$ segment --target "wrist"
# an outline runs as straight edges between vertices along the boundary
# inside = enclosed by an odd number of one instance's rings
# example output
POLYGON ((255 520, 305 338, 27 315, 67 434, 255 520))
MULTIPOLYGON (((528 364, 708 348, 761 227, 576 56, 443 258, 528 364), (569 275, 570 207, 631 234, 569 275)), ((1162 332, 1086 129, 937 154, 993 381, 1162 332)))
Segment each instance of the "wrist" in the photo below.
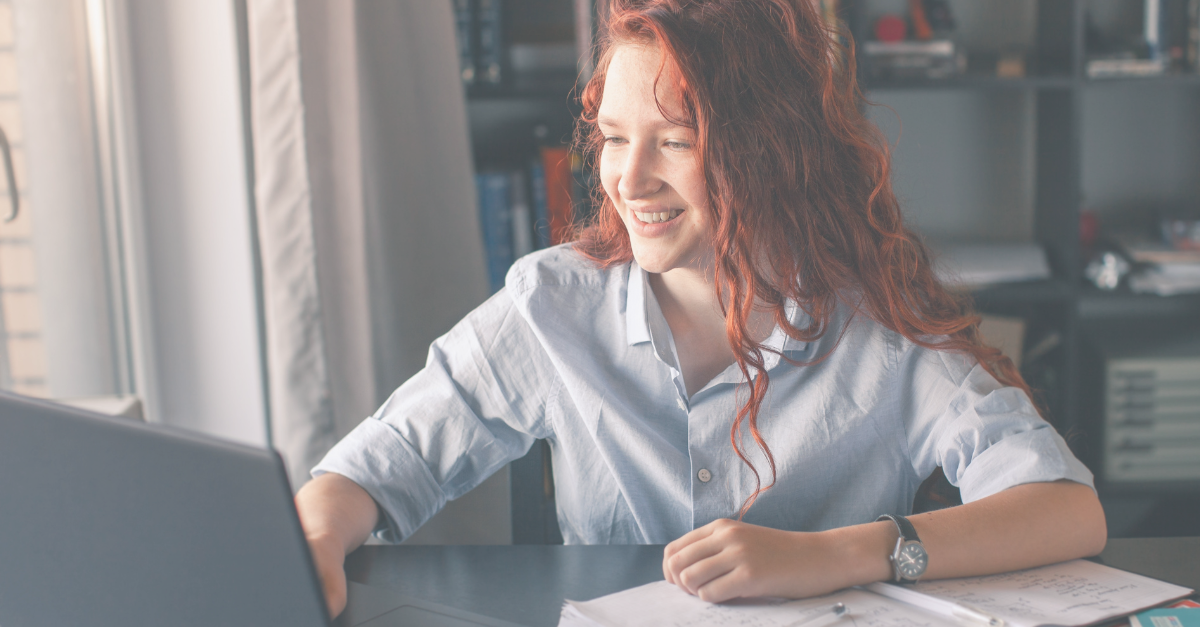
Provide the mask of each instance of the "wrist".
POLYGON ((888 557, 893 552, 898 534, 893 523, 889 521, 882 521, 831 530, 827 533, 839 534, 834 545, 842 547, 842 563, 846 565, 844 572, 846 578, 845 587, 883 581, 891 581, 893 577, 893 569, 888 557))

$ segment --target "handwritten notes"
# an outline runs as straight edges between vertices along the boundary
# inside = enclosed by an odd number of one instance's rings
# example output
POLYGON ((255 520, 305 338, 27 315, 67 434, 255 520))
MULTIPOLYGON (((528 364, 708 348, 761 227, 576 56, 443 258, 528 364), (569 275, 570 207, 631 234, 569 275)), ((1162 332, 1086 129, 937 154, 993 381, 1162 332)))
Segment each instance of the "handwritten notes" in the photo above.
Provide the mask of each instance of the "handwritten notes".
POLYGON ((1191 593, 1189 589, 1083 560, 1076 560, 1039 568, 989 576, 918 583, 911 588, 915 591, 975 607, 1004 617, 1013 627, 1034 627, 1040 625, 1084 625, 1137 611, 1191 593))
POLYGON ((796 601, 768 600, 745 600, 722 604, 706 603, 663 580, 587 602, 568 601, 558 627, 628 626, 634 627, 792 627, 825 612, 835 603, 844 603, 850 612, 840 623, 850 627, 959 627, 956 623, 862 590, 850 589, 822 597, 796 601))
MULTIPOLYGON (((586 602, 567 601, 558 627, 791 627, 828 611, 831 605, 841 602, 849 608, 849 614, 834 625, 849 627, 961 627, 955 620, 860 589, 847 589, 826 596, 802 600, 756 599, 720 604, 706 603, 661 580, 586 602)), ((922 593, 974 607, 1005 619, 1011 627, 1081 626, 1124 615, 1189 594, 1189 589, 1082 560, 999 575, 919 583, 911 588, 922 593)))

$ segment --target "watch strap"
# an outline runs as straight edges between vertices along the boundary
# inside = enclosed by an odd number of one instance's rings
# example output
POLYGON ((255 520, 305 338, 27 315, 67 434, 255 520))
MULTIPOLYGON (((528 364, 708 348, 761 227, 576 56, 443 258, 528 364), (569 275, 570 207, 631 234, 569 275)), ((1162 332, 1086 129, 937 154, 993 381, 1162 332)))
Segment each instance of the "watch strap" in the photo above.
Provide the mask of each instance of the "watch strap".
POLYGON ((905 541, 920 541, 918 534, 909 520, 904 516, 885 514, 876 519, 877 522, 886 519, 891 520, 897 527, 901 537, 905 541))

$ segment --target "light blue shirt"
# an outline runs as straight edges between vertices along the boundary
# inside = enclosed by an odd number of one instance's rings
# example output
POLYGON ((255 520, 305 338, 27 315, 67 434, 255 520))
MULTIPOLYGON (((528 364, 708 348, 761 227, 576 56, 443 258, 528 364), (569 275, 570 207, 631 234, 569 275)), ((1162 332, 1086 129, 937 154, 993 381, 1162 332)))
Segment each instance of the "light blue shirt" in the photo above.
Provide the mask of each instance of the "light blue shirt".
MULTIPOLYGON (((332 449, 312 473, 339 472, 364 487, 382 508, 381 537, 395 542, 411 534, 448 501, 461 496, 543 438, 550 442, 560 528, 566 543, 665 543, 718 518, 734 517, 755 487, 753 473, 733 451, 729 429, 747 394, 743 376, 735 363, 688 398, 669 329, 645 276, 636 263, 601 270, 564 245, 527 256, 512 266, 504 288, 432 344, 425 368, 396 390, 383 406, 332 449)), ((1092 475, 1072 454, 1061 437, 1039 416, 1022 390, 1002 386, 968 356, 924 349, 876 323, 840 309, 824 337, 811 343, 795 341, 776 328, 765 344, 798 361, 833 352, 819 364, 797 368, 773 353, 763 353, 770 382, 758 425, 774 456, 778 478, 746 515, 745 522, 791 530, 822 530, 872 521, 882 513, 909 513, 917 487, 939 465, 967 503, 1019 484, 1067 479, 1092 486, 1092 475)), ((767 483, 770 468, 747 432, 744 446, 767 483)), ((807 315, 794 307, 792 323, 804 327, 807 315)))

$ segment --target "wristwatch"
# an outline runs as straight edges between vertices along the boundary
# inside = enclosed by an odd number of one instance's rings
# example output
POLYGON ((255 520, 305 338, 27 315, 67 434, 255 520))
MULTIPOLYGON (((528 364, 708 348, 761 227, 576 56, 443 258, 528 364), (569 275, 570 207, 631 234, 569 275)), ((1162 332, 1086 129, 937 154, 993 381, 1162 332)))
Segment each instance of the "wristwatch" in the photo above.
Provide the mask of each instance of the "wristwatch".
POLYGON ((888 519, 895 524, 899 532, 899 536, 892 554, 887 557, 893 568, 894 580, 899 583, 909 583, 917 581, 925 572, 927 565, 927 553, 921 542, 915 529, 905 517, 897 515, 881 515, 876 522, 888 519))

